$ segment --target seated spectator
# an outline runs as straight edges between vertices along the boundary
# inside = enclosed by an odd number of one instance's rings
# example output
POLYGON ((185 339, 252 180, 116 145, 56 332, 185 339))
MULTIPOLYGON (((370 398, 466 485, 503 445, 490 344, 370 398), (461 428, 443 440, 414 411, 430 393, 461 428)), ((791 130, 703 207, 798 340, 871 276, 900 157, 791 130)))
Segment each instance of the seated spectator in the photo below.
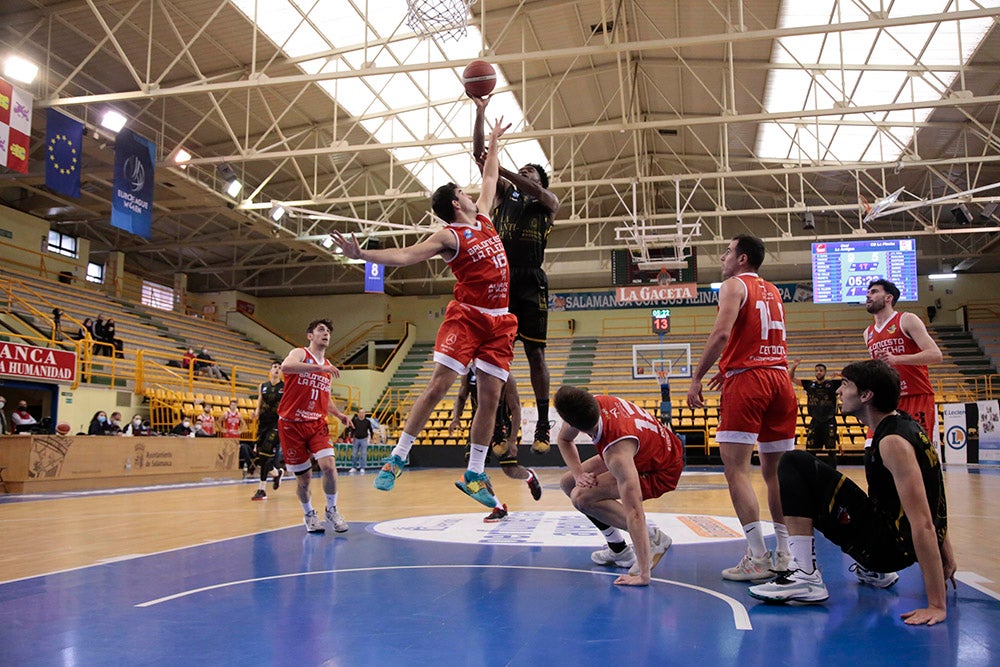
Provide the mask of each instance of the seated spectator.
POLYGON ((203 412, 196 417, 195 426, 195 437, 215 437, 216 433, 216 426, 215 419, 211 413, 211 406, 206 403, 203 406, 203 412))
POLYGON ((230 380, 208 353, 208 349, 203 347, 201 351, 197 356, 195 363, 195 368, 196 372, 202 372, 215 379, 222 380, 230 380))
POLYGON ((89 425, 87 435, 96 435, 100 436, 107 435, 113 435, 114 433, 108 419, 107 415, 105 411, 97 411, 94 415, 89 425))
POLYGON ((26 401, 22 400, 18 403, 17 409, 11 414, 11 420, 14 425, 16 433, 28 431, 38 423, 34 416, 28 411, 28 407, 26 401))
POLYGON ((194 432, 191 426, 190 418, 184 417, 181 422, 174 427, 173 428, 170 433, 176 435, 187 437, 194 437, 194 432))
POLYGON ((85 318, 77 333, 71 335, 70 337, 76 340, 84 340, 89 333, 91 339, 95 339, 94 328, 94 321, 90 318, 85 318))
POLYGON ((105 323, 103 343, 104 342, 111 345, 114 349, 114 355, 118 358, 123 358, 123 341, 116 337, 116 325, 113 318, 109 318, 105 323))
MULTIPOLYGON (((197 357, 197 356, 192 348, 188 348, 184 354, 181 361, 181 367, 185 369, 190 368, 192 363, 197 357)), ((197 371, 197 364, 195 369, 197 371)))
POLYGON ((147 436, 152 435, 152 430, 148 422, 145 423, 141 415, 136 414, 133 417, 131 422, 124 427, 123 434, 125 436, 147 436))
POLYGON ((122 432, 122 416, 120 412, 116 411, 112 412, 109 418, 109 425, 114 435, 120 435, 122 432))

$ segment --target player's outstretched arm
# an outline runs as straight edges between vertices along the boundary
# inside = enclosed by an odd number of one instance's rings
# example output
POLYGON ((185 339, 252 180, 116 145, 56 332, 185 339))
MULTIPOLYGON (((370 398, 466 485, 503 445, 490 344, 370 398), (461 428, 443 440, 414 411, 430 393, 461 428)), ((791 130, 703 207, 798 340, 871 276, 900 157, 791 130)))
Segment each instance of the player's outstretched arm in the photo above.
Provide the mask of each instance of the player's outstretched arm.
POLYGON ((489 142, 483 169, 483 178, 481 191, 476 205, 480 211, 488 211, 492 208, 499 179, 499 139, 511 125, 504 125, 502 116, 494 124, 489 137, 489 142))
POLYGON ((446 229, 440 229, 422 242, 404 248, 390 248, 375 250, 362 249, 353 233, 348 237, 337 231, 330 234, 331 239, 342 251, 346 258, 374 262, 388 266, 407 266, 428 260, 438 254, 457 248, 457 241, 452 233, 446 229))
POLYGON ((544 205, 552 215, 555 215, 560 206, 560 201, 551 191, 543 187, 540 182, 537 182, 518 173, 510 171, 500 166, 499 173, 501 177, 511 183, 520 191, 536 199, 544 205))

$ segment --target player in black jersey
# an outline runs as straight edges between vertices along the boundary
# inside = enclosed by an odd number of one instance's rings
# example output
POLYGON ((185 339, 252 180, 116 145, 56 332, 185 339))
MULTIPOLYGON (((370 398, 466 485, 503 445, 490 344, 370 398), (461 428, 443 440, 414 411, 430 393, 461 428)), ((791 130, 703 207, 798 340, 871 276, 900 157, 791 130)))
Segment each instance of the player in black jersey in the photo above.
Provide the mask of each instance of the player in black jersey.
MULTIPOLYGON (((558 198, 548 189, 549 181, 543 166, 527 163, 515 173, 500 167, 496 194, 490 216, 503 242, 510 268, 510 288, 509 309, 518 319, 517 338, 521 340, 529 364, 530 378, 538 412, 533 447, 533 452, 542 453, 548 451, 550 444, 549 400, 550 382, 544 354, 547 340, 548 283, 546 274, 542 267, 547 240, 560 204, 558 198)), ((473 133, 473 152, 477 159, 484 154, 485 140, 484 127, 487 98, 472 98, 478 107, 473 133)))
MULTIPOLYGON (((539 500, 543 490, 534 470, 524 467, 518 463, 518 432, 521 421, 520 402, 516 381, 511 373, 502 389, 495 420, 494 431, 491 442, 491 449, 505 475, 510 478, 525 481, 533 498, 539 500)), ((452 419, 449 425, 449 435, 454 433, 460 428, 460 420, 467 399, 471 400, 473 415, 478 407, 475 372, 471 368, 462 381, 457 398, 453 406, 452 419)), ((498 504, 490 515, 484 518, 484 522, 496 522, 506 517, 508 512, 505 504, 498 504)))
POLYGON ((260 468, 260 478, 259 487, 251 500, 267 500, 265 489, 268 473, 274 470, 273 489, 278 490, 283 473, 283 463, 278 432, 278 407, 283 393, 284 385, 282 378, 280 362, 273 362, 270 369, 268 381, 260 384, 257 407, 255 413, 257 420, 256 463, 260 468))
MULTIPOLYGON (((838 443, 836 416, 837 391, 842 380, 826 378, 827 366, 819 362, 815 367, 815 380, 801 380, 800 382, 807 395, 807 408, 810 419, 807 431, 806 450, 827 450, 827 459, 832 467, 836 467, 836 450, 838 443)), ((794 382, 796 369, 800 364, 800 360, 795 360, 788 367, 789 378, 794 382)))
POLYGON ((949 578, 955 587, 956 562, 947 533, 947 510, 941 466, 936 450, 920 426, 908 414, 896 411, 900 394, 899 373, 882 360, 870 360, 849 364, 842 372, 842 384, 838 391, 843 413, 854 415, 875 432, 872 444, 865 452, 865 470, 869 493, 807 452, 793 451, 784 454, 779 464, 778 476, 792 559, 789 570, 771 582, 749 588, 750 596, 770 602, 813 603, 824 601, 829 596, 815 561, 813 533, 814 527, 857 561, 851 568, 862 582, 885 588, 896 581, 895 570, 919 563, 928 600, 927 607, 901 614, 907 625, 935 624, 946 619, 946 585, 949 578))

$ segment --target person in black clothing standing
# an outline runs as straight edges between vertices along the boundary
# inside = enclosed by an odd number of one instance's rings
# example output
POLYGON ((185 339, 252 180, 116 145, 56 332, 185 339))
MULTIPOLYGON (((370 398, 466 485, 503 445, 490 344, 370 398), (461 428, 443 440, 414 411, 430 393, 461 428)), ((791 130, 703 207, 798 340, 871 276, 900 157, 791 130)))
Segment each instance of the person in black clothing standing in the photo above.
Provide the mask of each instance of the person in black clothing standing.
MULTIPOLYGON (((530 379, 538 411, 533 447, 535 453, 545 453, 550 448, 549 396, 550 386, 549 373, 544 355, 547 339, 548 282, 542 266, 548 237, 560 204, 558 198, 548 189, 549 179, 543 167, 536 164, 526 164, 515 173, 500 166, 500 176, 490 216, 503 242, 510 269, 510 286, 509 309, 518 319, 517 338, 521 340, 529 365, 530 379)), ((485 111, 488 98, 473 98, 477 108, 473 137, 473 153, 478 162, 485 153, 485 111)))
POLYGON ((351 470, 352 474, 357 473, 364 474, 367 464, 367 450, 370 443, 370 437, 374 427, 370 419, 366 415, 365 411, 362 407, 352 419, 350 425, 353 430, 352 447, 352 466, 351 470))
POLYGON ((870 360, 849 364, 842 373, 843 382, 837 393, 842 402, 842 412, 853 415, 875 432, 871 445, 865 453, 866 494, 858 485, 805 451, 787 451, 779 462, 778 477, 792 560, 788 570, 769 583, 750 587, 750 596, 770 602, 802 604, 823 602, 829 595, 815 560, 814 527, 858 562, 850 567, 861 583, 880 588, 891 586, 898 578, 894 571, 919 563, 927 598, 927 606, 900 615, 908 625, 933 625, 946 619, 946 586, 949 579, 955 587, 956 560, 947 534, 947 506, 941 466, 937 451, 919 424, 907 414, 897 411, 901 390, 898 371, 882 360, 870 360))
MULTIPOLYGON (((815 380, 801 380, 800 382, 807 395, 807 409, 810 419, 807 431, 806 450, 827 450, 828 462, 832 467, 836 468, 836 451, 839 440, 837 432, 836 415, 837 391, 841 384, 841 379, 826 379, 827 368, 825 364, 819 363, 815 365, 815 380)), ((802 361, 796 360, 790 364, 788 372, 790 379, 795 380, 795 371, 802 361)))
POLYGON ((260 468, 260 478, 259 487, 251 500, 267 500, 265 488, 268 474, 274 470, 273 489, 279 488, 283 472, 283 463, 278 431, 278 408, 284 389, 280 362, 273 362, 270 368, 268 380, 260 385, 257 406, 254 413, 257 420, 256 463, 260 468))

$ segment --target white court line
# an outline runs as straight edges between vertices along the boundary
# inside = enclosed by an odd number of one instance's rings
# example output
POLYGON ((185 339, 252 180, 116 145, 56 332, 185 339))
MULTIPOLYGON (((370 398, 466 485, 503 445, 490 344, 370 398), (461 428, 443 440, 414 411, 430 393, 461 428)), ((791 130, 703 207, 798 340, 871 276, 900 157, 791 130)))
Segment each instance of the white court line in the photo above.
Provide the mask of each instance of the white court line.
MULTIPOLYGON (((613 577, 618 577, 621 573, 607 573, 568 568, 528 566, 490 565, 411 565, 407 566, 392 566, 357 568, 294 573, 234 581, 189 590, 134 605, 140 609, 204 592, 252 583, 278 580, 304 576, 384 571, 389 570, 474 568, 475 569, 508 569, 564 572, 613 577)), ((681 582, 651 577, 651 583, 656 582, 686 588, 710 595, 724 601, 731 609, 736 630, 753 630, 746 607, 733 598, 713 590, 681 582)))
POLYGON ((967 571, 960 571, 955 573, 955 578, 965 584, 984 594, 997 600, 1000 600, 1000 595, 982 585, 984 583, 993 583, 992 580, 986 578, 973 572, 967 571))

